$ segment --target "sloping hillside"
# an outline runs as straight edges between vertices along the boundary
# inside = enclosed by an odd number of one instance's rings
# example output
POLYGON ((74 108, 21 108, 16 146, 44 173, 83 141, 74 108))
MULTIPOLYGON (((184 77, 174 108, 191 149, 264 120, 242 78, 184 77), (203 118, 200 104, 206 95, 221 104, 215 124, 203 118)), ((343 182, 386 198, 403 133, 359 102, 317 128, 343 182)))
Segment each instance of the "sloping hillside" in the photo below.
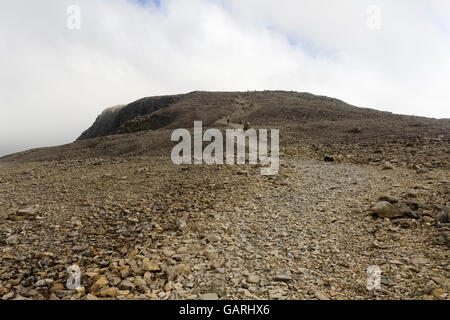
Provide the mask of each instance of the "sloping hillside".
POLYGON ((130 104, 106 110, 76 142, 62 146, 31 150, 1 158, 0 166, 0 298, 5 299, 261 299, 449 299, 450 196, 449 181, 450 121, 405 116, 354 107, 335 99, 303 93, 278 92, 196 93, 177 96, 146 98, 130 104), (174 165, 169 155, 173 144, 169 139, 174 128, 192 128, 194 120, 202 120, 205 127, 238 128, 246 120, 255 128, 278 128, 280 132, 280 165, 278 175, 262 176, 259 165, 174 165), (67 288, 67 269, 76 262, 82 273, 80 291, 67 288), (374 266, 382 272, 380 290, 368 290, 367 269, 374 266))
POLYGON ((448 167, 448 149, 450 138, 450 120, 440 120, 400 115, 352 106, 336 99, 304 93, 276 91, 262 92, 196 92, 180 95, 144 98, 130 104, 107 109, 98 117, 93 125, 82 134, 76 142, 56 147, 35 149, 4 157, 2 161, 43 161, 145 155, 153 156, 168 155, 174 144, 169 139, 174 128, 192 128, 194 120, 203 120, 203 127, 213 127, 226 129, 228 118, 231 124, 238 124, 248 120, 253 128, 280 128, 280 147, 282 151, 301 155, 307 158, 321 159, 326 154, 344 157, 346 161, 356 163, 372 163, 380 165, 385 161, 392 161, 411 166, 425 162, 434 167, 448 167))
POLYGON ((226 116, 233 122, 240 122, 249 119, 254 125, 277 124, 283 125, 300 122, 354 120, 370 118, 375 119, 387 116, 387 113, 379 112, 374 110, 357 108, 335 99, 304 93, 273 91, 266 91, 262 92, 194 92, 182 95, 144 98, 124 106, 106 109, 96 120, 93 125, 77 139, 81 140, 121 133, 127 133, 152 129, 190 127, 194 120, 202 120, 205 125, 209 126, 226 116))

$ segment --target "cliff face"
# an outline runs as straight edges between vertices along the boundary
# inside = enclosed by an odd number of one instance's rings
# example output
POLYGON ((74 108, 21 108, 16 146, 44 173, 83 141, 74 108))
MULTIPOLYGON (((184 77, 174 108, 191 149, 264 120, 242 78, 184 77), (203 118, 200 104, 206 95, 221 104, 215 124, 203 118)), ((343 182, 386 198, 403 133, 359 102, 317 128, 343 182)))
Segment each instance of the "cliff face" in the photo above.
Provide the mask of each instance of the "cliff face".
POLYGON ((153 97, 140 99, 127 105, 123 105, 109 108, 104 111, 98 116, 93 125, 81 134, 77 141, 87 139, 110 135, 118 133, 120 127, 124 125, 129 121, 141 116, 144 116, 152 113, 162 108, 165 108, 179 100, 179 96, 162 96, 158 97, 153 97))

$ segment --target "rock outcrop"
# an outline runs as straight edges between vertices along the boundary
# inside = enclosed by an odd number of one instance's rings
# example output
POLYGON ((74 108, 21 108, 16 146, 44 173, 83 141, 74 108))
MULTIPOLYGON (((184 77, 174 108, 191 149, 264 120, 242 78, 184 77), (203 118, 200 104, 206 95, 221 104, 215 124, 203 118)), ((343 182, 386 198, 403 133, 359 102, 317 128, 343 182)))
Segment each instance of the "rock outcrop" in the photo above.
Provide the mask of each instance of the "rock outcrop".
POLYGON ((106 109, 97 118, 92 126, 81 134, 81 136, 76 140, 81 140, 109 135, 119 133, 119 129, 129 121, 141 116, 148 115, 162 108, 165 108, 178 101, 181 96, 161 96, 159 97, 143 98, 127 105, 121 105, 106 109))

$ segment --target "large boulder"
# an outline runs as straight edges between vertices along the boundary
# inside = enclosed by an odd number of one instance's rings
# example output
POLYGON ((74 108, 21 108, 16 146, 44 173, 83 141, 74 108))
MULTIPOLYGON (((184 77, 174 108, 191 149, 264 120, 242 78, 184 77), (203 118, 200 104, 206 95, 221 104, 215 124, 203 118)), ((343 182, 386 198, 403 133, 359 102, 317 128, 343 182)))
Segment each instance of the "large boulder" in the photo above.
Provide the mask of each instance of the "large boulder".
POLYGON ((404 215, 400 210, 399 208, 389 202, 385 201, 378 201, 372 208, 372 210, 374 214, 381 218, 394 218, 401 217, 404 215))
POLYGON ((450 221, 450 207, 445 207, 442 211, 437 214, 436 218, 436 222, 441 223, 449 223, 450 221))
POLYGON ((33 207, 29 207, 22 209, 18 210, 15 212, 8 215, 8 219, 14 221, 30 220, 34 220, 39 211, 39 206, 31 206, 33 207))

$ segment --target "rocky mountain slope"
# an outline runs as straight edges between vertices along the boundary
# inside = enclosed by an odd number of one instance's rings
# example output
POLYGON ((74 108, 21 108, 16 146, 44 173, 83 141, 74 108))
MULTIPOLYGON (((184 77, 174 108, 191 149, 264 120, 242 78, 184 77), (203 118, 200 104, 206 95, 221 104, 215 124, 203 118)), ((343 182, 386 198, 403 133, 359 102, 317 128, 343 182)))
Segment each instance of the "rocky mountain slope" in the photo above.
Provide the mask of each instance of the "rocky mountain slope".
POLYGON ((63 146, 31 150, 0 159, 0 299, 11 299, 442 299, 450 299, 449 214, 450 193, 449 184, 450 121, 404 116, 354 107, 334 99, 304 93, 279 92, 198 93, 168 97, 146 98, 131 104, 105 111, 76 142, 63 146), (259 165, 174 165, 170 159, 170 134, 175 127, 192 128, 194 120, 203 120, 206 127, 227 128, 227 116, 232 127, 247 119, 254 128, 280 128, 280 172, 274 176, 261 176, 259 165), (380 287, 374 291, 367 288, 367 268, 377 266, 381 272, 380 287), (75 290, 67 285, 69 267, 80 269, 80 286, 75 290))
MULTIPOLYGON (((227 129, 226 118, 230 119, 231 123, 241 123, 248 120, 253 128, 280 128, 280 146, 285 149, 294 149, 296 153, 306 154, 310 157, 322 158, 324 154, 349 155, 348 160, 355 163, 378 162, 395 158, 394 161, 406 161, 408 165, 419 164, 430 154, 440 159, 448 159, 448 150, 450 119, 439 120, 400 115, 368 109, 354 107, 336 99, 304 93, 276 91, 262 92, 194 92, 182 95, 145 98, 124 106, 107 109, 97 118, 93 125, 80 136, 75 143, 57 147, 35 149, 1 158, 5 161, 44 161, 100 157, 145 155, 154 156, 169 155, 174 143, 170 143, 170 135, 175 128, 192 128, 195 120, 201 120, 205 128, 211 127, 227 129)), ((431 166, 447 166, 449 161, 438 161, 431 166)))

